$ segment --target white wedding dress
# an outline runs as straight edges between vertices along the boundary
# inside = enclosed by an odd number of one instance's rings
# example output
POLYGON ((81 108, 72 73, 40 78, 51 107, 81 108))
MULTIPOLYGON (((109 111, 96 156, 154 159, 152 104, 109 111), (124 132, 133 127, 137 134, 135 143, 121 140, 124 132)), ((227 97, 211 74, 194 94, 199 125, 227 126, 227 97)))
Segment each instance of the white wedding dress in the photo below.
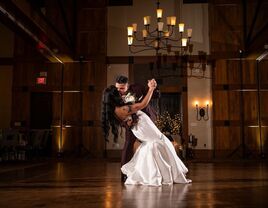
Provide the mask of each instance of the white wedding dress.
POLYGON ((138 111, 137 114, 139 118, 138 122, 132 129, 132 131, 137 138, 142 142, 136 151, 132 159, 127 163, 121 167, 122 172, 127 175, 127 179, 124 184, 139 184, 144 185, 159 186, 163 184, 184 183, 189 183, 192 181, 190 179, 186 179, 185 175, 189 171, 177 155, 175 150, 172 144, 166 136, 162 134, 159 130, 147 115, 143 111, 138 111))

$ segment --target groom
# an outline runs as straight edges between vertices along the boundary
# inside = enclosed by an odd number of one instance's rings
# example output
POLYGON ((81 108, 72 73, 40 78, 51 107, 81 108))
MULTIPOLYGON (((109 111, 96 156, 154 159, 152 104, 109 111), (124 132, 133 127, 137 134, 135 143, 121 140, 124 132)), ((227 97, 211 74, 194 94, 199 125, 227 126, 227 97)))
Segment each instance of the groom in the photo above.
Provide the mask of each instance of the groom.
MULTIPOLYGON (((127 103, 140 102, 146 94, 147 93, 147 89, 143 86, 138 84, 133 84, 129 85, 127 77, 121 75, 116 78, 116 83, 115 85, 124 101, 127 103)), ((134 152, 133 147, 134 149, 134 144, 136 140, 136 138, 132 132, 129 128, 126 128, 125 139, 125 141, 124 146, 122 150, 121 161, 121 167, 125 164, 130 161, 130 160, 133 156, 134 152)), ((157 112, 155 108, 153 107, 151 103, 141 111, 145 112, 145 113, 150 117, 153 122, 156 120, 157 116, 157 112)), ((160 91, 156 88, 153 94, 152 99, 158 99, 160 96, 160 91)), ((126 180, 126 176, 124 175, 123 174, 121 179, 122 181, 126 180)))

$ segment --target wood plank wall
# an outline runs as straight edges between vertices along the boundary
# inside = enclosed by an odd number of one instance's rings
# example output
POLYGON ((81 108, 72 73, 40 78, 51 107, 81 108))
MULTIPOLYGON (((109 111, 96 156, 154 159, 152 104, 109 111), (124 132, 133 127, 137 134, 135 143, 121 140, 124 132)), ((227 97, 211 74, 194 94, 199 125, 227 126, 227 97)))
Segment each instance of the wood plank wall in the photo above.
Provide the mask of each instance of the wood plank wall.
MULTIPOLYGON (((93 157, 101 157, 104 150, 104 145, 102 135, 102 131, 100 127, 101 109, 101 98, 102 92, 107 83, 102 80, 103 71, 102 73, 103 64, 99 65, 94 62, 85 62, 83 63, 73 63, 65 64, 64 69, 64 84, 63 113, 64 134, 63 139, 63 148, 65 152, 70 151, 76 153, 83 153, 88 154, 93 157)), ((60 103, 61 105, 61 99, 60 86, 58 86, 58 90, 53 95, 53 125, 56 126, 54 135, 55 139, 54 147, 57 147, 57 139, 59 136, 59 129, 61 110, 60 103)), ((58 69, 61 70, 61 66, 58 66, 58 69)), ((54 64, 49 64, 55 67, 54 64)), ((57 72, 59 75, 60 71, 57 72)))
MULTIPOLYGON (((72 23, 75 30, 75 47, 73 52, 74 62, 70 62, 62 64, 58 63, 50 63, 41 56, 36 50, 34 45, 31 45, 20 37, 16 36, 15 55, 13 90, 12 123, 20 120, 23 124, 22 128, 26 131, 30 131, 30 101, 32 92, 49 92, 53 93, 52 105, 53 109, 52 134, 53 152, 56 153, 59 147, 58 143, 60 134, 62 96, 61 92, 63 83, 63 131, 63 151, 67 153, 74 154, 78 153, 92 157, 102 157, 104 152, 104 141, 100 124, 101 114, 101 102, 102 92, 106 85, 106 39, 107 27, 106 19, 107 13, 105 0, 93 1, 85 1, 79 0, 75 8, 69 6, 64 8, 67 15, 69 9, 72 14, 77 13, 77 22, 72 23), (41 71, 47 71, 47 85, 39 86, 35 85, 35 79, 41 71), (63 71, 63 81, 62 83, 62 69, 63 71), (77 12, 72 10, 77 8, 77 12)), ((46 1, 47 13, 58 13, 49 16, 55 25, 64 30, 64 20, 59 17, 58 10, 53 9, 48 12, 49 8, 53 8, 55 1, 46 1)))
POLYGON ((258 157, 268 152, 267 139, 268 141, 267 122, 268 113, 266 107, 268 104, 267 94, 268 89, 267 86, 268 82, 267 75, 267 66, 268 62, 264 61, 259 64, 254 60, 242 60, 241 70, 239 60, 218 60, 213 75, 213 124, 215 157, 231 157, 235 156, 246 157, 258 157))
POLYGON ((230 4, 223 1, 212 1, 209 5, 209 22, 210 44, 210 52, 215 58, 220 57, 239 56, 239 50, 243 45, 243 32, 242 15, 242 11, 241 4, 237 1, 230 1, 230 4))
POLYGON ((263 29, 263 17, 267 16, 267 3, 263 2, 262 6, 259 10, 256 17, 254 15, 257 7, 257 1, 245 1, 247 5, 243 5, 243 1, 231 0, 229 1, 211 1, 209 7, 211 47, 211 54, 214 59, 216 64, 213 70, 213 85, 212 89, 213 103, 213 131, 214 153, 215 158, 259 158, 268 153, 267 142, 267 107, 267 83, 268 85, 267 61, 261 62, 258 68, 256 60, 247 58, 247 54, 254 52, 252 49, 257 53, 262 50, 263 45, 258 45, 258 49, 251 46, 254 43, 265 43, 267 37, 262 40, 262 36, 255 36, 263 29), (252 24, 255 18, 255 24, 252 24))
POLYGON ((83 92, 82 105, 83 112, 81 116, 83 121, 93 121, 92 127, 88 126, 83 127, 82 131, 83 145, 91 157, 102 157, 104 153, 105 144, 100 124, 101 114, 101 105, 102 93, 107 84, 106 67, 107 45, 107 0, 101 0, 94 1, 86 0, 80 0, 78 4, 78 26, 76 56, 80 57, 83 56, 86 60, 90 60, 90 64, 85 64, 81 80, 88 90, 83 92))
POLYGON ((216 58, 221 57, 227 58, 239 56, 239 50, 241 50, 248 54, 251 53, 263 51, 264 44, 267 44, 267 38, 268 32, 267 21, 268 15, 267 11, 268 7, 268 1, 263 1, 249 0, 245 1, 237 0, 210 0, 209 3, 209 22, 210 44, 211 55, 216 58))

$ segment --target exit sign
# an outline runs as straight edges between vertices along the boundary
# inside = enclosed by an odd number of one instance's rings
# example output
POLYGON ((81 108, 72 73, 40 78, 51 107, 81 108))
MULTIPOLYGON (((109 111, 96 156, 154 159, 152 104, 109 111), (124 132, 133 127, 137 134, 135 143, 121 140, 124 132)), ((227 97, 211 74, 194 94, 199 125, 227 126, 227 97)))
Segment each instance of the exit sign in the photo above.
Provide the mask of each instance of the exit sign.
POLYGON ((47 81, 47 78, 45 77, 37 77, 36 80, 36 84, 39 85, 46 85, 47 81))

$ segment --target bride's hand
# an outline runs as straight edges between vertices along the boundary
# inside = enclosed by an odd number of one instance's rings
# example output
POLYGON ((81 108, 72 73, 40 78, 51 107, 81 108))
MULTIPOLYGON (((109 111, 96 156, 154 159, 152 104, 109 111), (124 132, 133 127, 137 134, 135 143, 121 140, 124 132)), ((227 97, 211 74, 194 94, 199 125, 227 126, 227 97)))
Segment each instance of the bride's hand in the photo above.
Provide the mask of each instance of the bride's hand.
POLYGON ((154 89, 156 88, 157 84, 155 80, 156 79, 150 79, 152 80, 148 80, 148 87, 154 89))

